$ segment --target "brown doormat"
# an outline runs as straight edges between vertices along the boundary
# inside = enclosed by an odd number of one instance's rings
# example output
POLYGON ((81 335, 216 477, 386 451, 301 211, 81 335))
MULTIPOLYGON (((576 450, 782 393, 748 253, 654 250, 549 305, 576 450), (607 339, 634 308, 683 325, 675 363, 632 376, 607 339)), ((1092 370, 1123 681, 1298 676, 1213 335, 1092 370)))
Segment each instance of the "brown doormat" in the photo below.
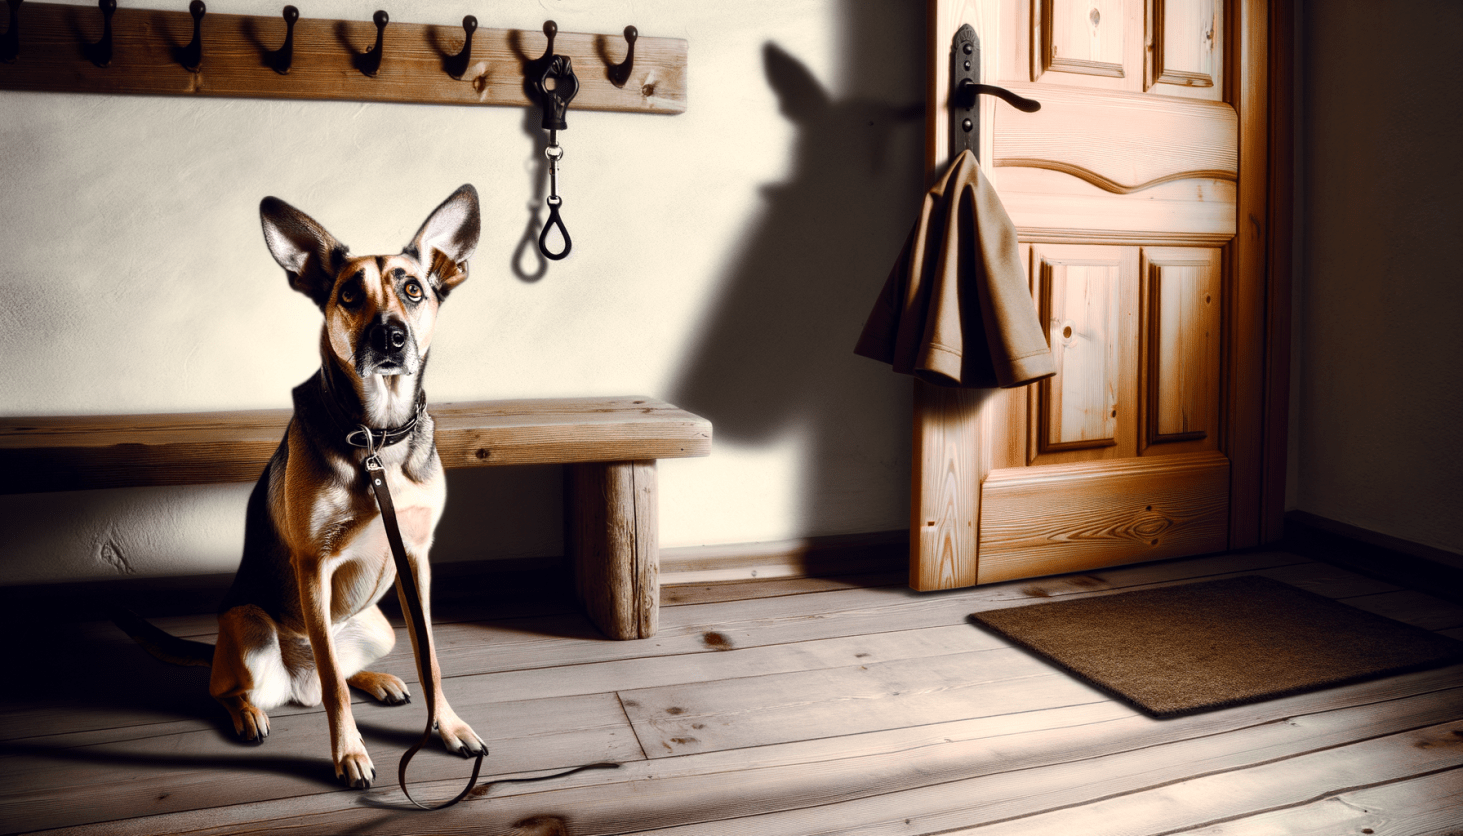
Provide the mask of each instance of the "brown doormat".
POLYGON ((1268 699, 1463 659, 1463 643, 1257 575, 973 613, 971 619, 1042 655, 1076 675, 1158 717, 1168 717, 1268 699))

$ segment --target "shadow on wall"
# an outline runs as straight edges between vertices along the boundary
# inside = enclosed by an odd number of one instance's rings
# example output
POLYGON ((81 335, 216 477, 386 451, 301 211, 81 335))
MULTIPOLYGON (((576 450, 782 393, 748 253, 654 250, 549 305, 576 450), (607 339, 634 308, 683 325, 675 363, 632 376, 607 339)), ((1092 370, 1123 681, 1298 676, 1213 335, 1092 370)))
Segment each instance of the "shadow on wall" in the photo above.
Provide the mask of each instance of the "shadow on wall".
MULTIPOLYGON (((718 443, 765 444, 795 433, 805 449, 798 526, 807 533, 835 534, 903 527, 907 514, 910 399, 908 384, 884 367, 851 353, 857 337, 915 216, 923 191, 922 128, 923 102, 912 89, 910 101, 892 104, 854 95, 838 99, 795 57, 770 42, 763 51, 765 73, 785 116, 798 128, 791 178, 762 188, 767 205, 731 269, 669 396, 671 401, 712 420, 718 443), (882 519, 868 520, 869 508, 878 508, 882 519)), ((859 71, 876 72, 887 61, 923 56, 923 44, 891 44, 887 29, 870 20, 843 42, 850 59, 851 90, 860 90, 859 71)), ((869 17, 850 9, 851 18, 869 17)))

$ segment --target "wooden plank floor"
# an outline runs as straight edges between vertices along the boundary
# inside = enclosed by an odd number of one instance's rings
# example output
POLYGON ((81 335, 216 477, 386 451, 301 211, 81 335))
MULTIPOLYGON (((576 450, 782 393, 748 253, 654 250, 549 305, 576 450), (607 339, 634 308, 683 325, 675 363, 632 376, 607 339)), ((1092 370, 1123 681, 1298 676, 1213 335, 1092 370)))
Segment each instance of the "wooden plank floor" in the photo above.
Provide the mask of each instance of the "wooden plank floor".
MULTIPOLYGON (((382 778, 369 792, 344 790, 334 782, 322 711, 291 706, 273 711, 271 735, 261 747, 236 743, 207 691, 207 670, 171 668, 151 659, 107 623, 73 623, 13 634, 0 709, 0 831, 106 834, 324 833, 619 834, 802 836, 818 834, 1463 834, 1463 664, 1173 720, 1152 720, 965 621, 973 610, 1247 573, 1268 576, 1416 625, 1463 639, 1463 607, 1287 553, 1263 552, 1188 559, 932 594, 838 580, 789 580, 666 589, 659 636, 641 642, 604 641, 570 606, 551 603, 543 613, 492 604, 441 608, 438 638, 449 698, 490 744, 489 779, 538 776, 599 760, 622 765, 543 782, 486 784, 457 808, 435 813, 408 812, 394 780, 396 762, 423 724, 422 702, 391 709, 357 695, 356 717, 382 778)), ((414 796, 448 798, 467 776, 467 763, 435 751, 413 761, 414 796)), ((404 634, 379 666, 416 684, 404 634)), ((158 619, 174 633, 208 638, 211 616, 158 619)))

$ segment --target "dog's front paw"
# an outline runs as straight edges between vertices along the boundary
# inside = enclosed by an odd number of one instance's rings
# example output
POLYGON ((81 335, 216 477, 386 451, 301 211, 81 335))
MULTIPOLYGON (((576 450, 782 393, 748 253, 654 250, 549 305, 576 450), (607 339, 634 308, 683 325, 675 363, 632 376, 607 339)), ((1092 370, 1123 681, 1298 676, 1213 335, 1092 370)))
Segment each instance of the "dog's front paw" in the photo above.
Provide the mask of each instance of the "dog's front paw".
POLYGON ((360 671, 348 679, 348 684, 370 694, 379 701, 387 705, 400 705, 411 702, 409 687, 399 678, 391 674, 368 671, 360 671))
POLYGON ((439 718, 438 731, 448 751, 458 754, 465 758, 488 754, 488 750, 486 745, 473 729, 448 709, 439 718))
POLYGON ((373 762, 363 747, 355 751, 348 752, 337 758, 335 766, 337 779, 343 781, 347 786, 357 789, 368 789, 376 776, 376 772, 373 762))

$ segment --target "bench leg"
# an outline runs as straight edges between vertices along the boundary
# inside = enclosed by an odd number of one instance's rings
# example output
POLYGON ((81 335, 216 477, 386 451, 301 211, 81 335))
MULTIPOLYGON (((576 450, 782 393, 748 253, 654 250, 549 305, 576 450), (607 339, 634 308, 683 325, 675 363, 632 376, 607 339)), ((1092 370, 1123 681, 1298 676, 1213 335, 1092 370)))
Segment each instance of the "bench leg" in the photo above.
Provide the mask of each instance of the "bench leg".
POLYGON ((656 632, 658 621, 658 509, 656 460, 630 462, 569 464, 566 474, 566 516, 568 543, 575 574, 576 593, 590 618, 605 635, 617 639, 649 638, 656 632))

